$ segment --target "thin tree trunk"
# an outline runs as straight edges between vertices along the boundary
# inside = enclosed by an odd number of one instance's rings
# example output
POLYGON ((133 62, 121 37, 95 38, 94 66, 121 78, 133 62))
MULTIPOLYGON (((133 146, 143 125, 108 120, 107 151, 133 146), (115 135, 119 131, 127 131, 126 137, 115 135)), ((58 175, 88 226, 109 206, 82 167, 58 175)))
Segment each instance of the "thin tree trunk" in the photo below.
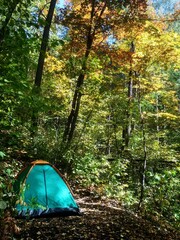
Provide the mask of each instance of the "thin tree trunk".
MULTIPOLYGON (((75 128, 76 123, 79 111, 80 104, 81 100, 82 93, 81 92, 81 88, 83 84, 85 75, 84 73, 83 73, 79 75, 77 82, 76 88, 73 99, 72 104, 71 111, 69 115, 66 127, 64 132, 63 139, 64 141, 71 142, 75 128)), ((85 67, 84 70, 86 69, 85 67)))
POLYGON ((141 175, 141 184, 140 195, 138 207, 138 209, 139 211, 141 207, 144 200, 144 195, 146 178, 147 159, 147 153, 146 138, 145 125, 144 118, 142 110, 141 101, 141 93, 140 84, 140 80, 138 80, 139 90, 139 94, 138 99, 139 107, 140 119, 142 134, 143 156, 143 163, 141 175))
POLYGON ((160 131, 159 124, 159 97, 157 93, 156 100, 156 125, 157 135, 158 145, 160 143, 159 140, 159 129, 160 131))
MULTIPOLYGON (((71 109, 70 113, 68 117, 67 124, 66 124, 63 136, 63 142, 69 144, 72 140, 73 136, 76 126, 78 116, 81 102, 82 92, 82 88, 84 81, 85 76, 86 74, 87 66, 87 62, 91 49, 94 39, 95 32, 96 28, 97 27, 93 26, 93 20, 95 12, 95 0, 93 0, 92 3, 91 13, 89 29, 87 35, 86 52, 85 50, 84 60, 81 73, 78 78, 73 98, 71 109)), ((99 16, 99 20, 100 19, 106 7, 106 2, 103 7, 99 16)))
POLYGON ((42 39, 40 52, 39 56, 37 69, 36 74, 34 85, 37 87, 39 87, 41 86, 43 71, 45 56, 48 44, 49 36, 50 29, 52 20, 55 7, 56 3, 56 0, 51 0, 51 1, 48 13, 45 24, 43 35, 42 39))
MULTIPOLYGON (((35 95, 39 95, 40 93, 40 89, 42 81, 43 70, 45 57, 46 52, 48 44, 49 36, 50 29, 54 11, 56 3, 56 0, 51 0, 49 9, 45 24, 43 35, 42 39, 40 52, 39 56, 37 69, 34 83, 34 87, 33 91, 35 95)), ((37 131, 38 121, 38 110, 33 110, 31 121, 32 121, 32 132, 31 130, 32 138, 37 131)))
POLYGON ((123 147, 126 148, 129 146, 129 142, 131 134, 131 116, 132 118, 131 110, 132 96, 133 98, 132 92, 133 86, 133 82, 132 77, 130 72, 129 76, 128 89, 128 103, 126 111, 125 127, 124 127, 122 135, 123 141, 123 147))
MULTIPOLYGON (((122 132, 122 140, 123 138, 122 150, 125 150, 123 149, 128 148, 131 134, 132 128, 132 115, 131 111, 133 95, 133 70, 132 63, 132 59, 131 57, 130 64, 129 78, 128 85, 128 90, 127 94, 128 100, 126 112, 125 116, 126 114, 125 124, 124 128, 122 132)), ((132 55, 135 51, 135 47, 134 42, 131 42, 130 52, 132 55)))

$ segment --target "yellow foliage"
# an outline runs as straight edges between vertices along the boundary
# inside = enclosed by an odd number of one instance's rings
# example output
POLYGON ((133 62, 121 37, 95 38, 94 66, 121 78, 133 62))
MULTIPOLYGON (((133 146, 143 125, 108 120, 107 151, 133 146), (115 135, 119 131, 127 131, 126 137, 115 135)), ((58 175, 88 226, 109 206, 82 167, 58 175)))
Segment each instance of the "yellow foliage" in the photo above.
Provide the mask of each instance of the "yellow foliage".
POLYGON ((50 55, 47 55, 45 62, 45 68, 47 72, 51 73, 62 70, 62 69, 64 66, 63 61, 59 60, 55 57, 50 55))
POLYGON ((165 118, 171 120, 175 120, 179 119, 179 117, 173 114, 165 112, 163 112, 165 113, 161 112, 157 115, 160 117, 165 118))

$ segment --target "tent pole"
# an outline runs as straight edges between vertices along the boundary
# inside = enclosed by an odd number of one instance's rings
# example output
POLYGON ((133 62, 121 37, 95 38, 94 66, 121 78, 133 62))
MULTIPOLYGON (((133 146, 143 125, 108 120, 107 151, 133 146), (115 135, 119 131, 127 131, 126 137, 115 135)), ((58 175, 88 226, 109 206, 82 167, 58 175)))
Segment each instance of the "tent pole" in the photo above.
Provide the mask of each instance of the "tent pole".
POLYGON ((46 181, 45 170, 43 170, 44 180, 45 189, 46 203, 46 208, 48 208, 48 202, 47 189, 46 181))

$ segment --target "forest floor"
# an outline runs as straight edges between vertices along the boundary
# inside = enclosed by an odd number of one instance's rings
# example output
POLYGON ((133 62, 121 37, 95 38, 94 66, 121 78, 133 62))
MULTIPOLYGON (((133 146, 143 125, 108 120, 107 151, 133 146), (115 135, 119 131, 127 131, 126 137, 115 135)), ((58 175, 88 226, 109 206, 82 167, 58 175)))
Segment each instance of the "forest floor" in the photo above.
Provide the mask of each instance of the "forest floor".
POLYGON ((157 221, 149 221, 141 217, 118 206, 115 201, 100 201, 89 196, 76 196, 77 202, 81 210, 82 214, 81 216, 73 216, 61 218, 38 219, 30 220, 17 220, 17 224, 21 229, 19 236, 14 237, 13 239, 40 240, 57 240, 82 240, 80 239, 89 240, 180 240, 180 232, 167 225, 161 224, 157 221))

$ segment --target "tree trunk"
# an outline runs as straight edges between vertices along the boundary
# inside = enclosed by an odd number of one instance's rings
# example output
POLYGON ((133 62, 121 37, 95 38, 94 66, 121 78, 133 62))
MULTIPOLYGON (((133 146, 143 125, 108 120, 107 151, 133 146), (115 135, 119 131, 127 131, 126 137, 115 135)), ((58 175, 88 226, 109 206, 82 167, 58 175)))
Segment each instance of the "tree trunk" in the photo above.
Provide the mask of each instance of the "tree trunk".
MULTIPOLYGON (((34 83, 34 87, 33 92, 35 95, 39 95, 40 93, 40 89, 42 81, 43 70, 45 57, 46 52, 48 44, 49 36, 50 29, 54 11, 56 3, 56 0, 51 0, 51 1, 48 13, 45 24, 43 35, 42 39, 40 52, 39 56, 38 63, 35 80, 34 83)), ((31 132, 32 138, 37 131, 38 121, 38 110, 33 110, 31 121, 32 121, 32 128, 31 132)))
POLYGON ((36 74, 34 85, 37 87, 39 87, 41 86, 43 71, 45 56, 48 44, 50 28, 54 11, 56 3, 56 0, 51 0, 51 1, 48 13, 45 24, 43 35, 42 39, 40 52, 39 56, 37 69, 36 74))
MULTIPOLYGON (((131 134, 132 128, 132 115, 131 111, 133 95, 133 75, 132 58, 131 56, 130 63, 129 79, 128 84, 128 90, 127 94, 128 100, 126 112, 125 117, 125 124, 124 128, 122 132, 122 140, 123 138, 122 150, 125 150, 123 149, 128 148, 131 134)), ((135 51, 135 47, 134 42, 131 42, 130 52, 132 55, 135 51)))
POLYGON ((80 104, 81 100, 82 93, 81 92, 81 88, 83 84, 85 75, 83 72, 82 74, 80 74, 78 78, 74 95, 72 103, 71 111, 69 115, 66 127, 64 133, 63 137, 63 141, 71 142, 75 128, 76 123, 79 111, 80 104))
MULTIPOLYGON (((78 116, 81 102, 82 92, 82 88, 84 81, 85 76, 86 74, 87 66, 87 62, 91 49, 94 39, 95 31, 96 29, 94 25, 93 27, 93 19, 95 15, 95 0, 93 0, 91 4, 91 14, 89 28, 87 33, 86 52, 85 50, 84 61, 82 66, 82 70, 77 80, 77 82, 73 98, 71 109, 70 113, 68 117, 67 124, 66 124, 63 136, 63 142, 69 144, 72 140, 73 136, 76 126, 78 116)), ((106 7, 106 2, 103 7, 99 16, 99 20, 100 19, 106 7)))
POLYGON ((131 120, 132 116, 131 111, 131 104, 133 95, 132 91, 133 87, 133 82, 132 77, 130 72, 129 76, 128 89, 128 103, 126 111, 126 115, 125 124, 122 135, 123 141, 123 149, 128 147, 129 146, 129 142, 131 134, 131 120))
POLYGON ((143 163, 141 175, 141 184, 140 195, 138 207, 138 209, 139 211, 141 207, 144 200, 145 183, 146 179, 146 175, 147 161, 147 153, 146 140, 145 125, 144 118, 141 105, 141 95, 140 82, 138 79, 139 91, 138 101, 139 105, 140 121, 142 133, 143 151, 143 163))
POLYGON ((157 93, 156 98, 156 127, 157 135, 158 145, 160 143, 159 134, 160 129, 159 124, 159 97, 157 93))

